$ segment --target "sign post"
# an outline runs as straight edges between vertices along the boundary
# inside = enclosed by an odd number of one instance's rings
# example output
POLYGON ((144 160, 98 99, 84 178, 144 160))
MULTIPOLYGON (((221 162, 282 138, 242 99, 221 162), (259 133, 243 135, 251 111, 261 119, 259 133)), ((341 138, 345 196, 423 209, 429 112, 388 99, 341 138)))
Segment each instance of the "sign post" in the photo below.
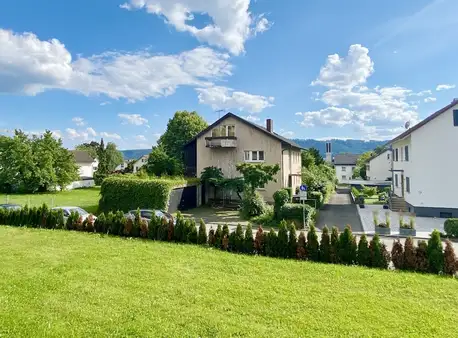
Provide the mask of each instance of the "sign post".
POLYGON ((306 228, 305 213, 305 200, 307 200, 307 187, 304 183, 300 186, 299 195, 301 203, 303 206, 303 226, 304 230, 306 228))

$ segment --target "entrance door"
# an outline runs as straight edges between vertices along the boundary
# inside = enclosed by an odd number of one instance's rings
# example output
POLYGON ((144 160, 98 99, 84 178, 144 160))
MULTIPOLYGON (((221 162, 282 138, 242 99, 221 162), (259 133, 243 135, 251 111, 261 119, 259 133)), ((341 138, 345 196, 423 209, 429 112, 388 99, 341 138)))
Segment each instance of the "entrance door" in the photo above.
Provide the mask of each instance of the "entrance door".
POLYGON ((404 179, 404 175, 402 172, 401 177, 401 186, 402 196, 404 199, 404 192, 405 194, 404 185, 405 187, 404 179))

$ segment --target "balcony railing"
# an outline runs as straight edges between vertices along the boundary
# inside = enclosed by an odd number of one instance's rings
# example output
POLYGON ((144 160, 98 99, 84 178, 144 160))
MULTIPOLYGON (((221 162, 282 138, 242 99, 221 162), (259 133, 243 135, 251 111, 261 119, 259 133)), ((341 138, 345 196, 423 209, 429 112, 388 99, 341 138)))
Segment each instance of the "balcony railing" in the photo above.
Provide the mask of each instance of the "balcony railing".
POLYGON ((224 136, 222 137, 207 137, 206 140, 206 147, 213 148, 236 148, 237 146, 237 138, 233 136, 224 136))

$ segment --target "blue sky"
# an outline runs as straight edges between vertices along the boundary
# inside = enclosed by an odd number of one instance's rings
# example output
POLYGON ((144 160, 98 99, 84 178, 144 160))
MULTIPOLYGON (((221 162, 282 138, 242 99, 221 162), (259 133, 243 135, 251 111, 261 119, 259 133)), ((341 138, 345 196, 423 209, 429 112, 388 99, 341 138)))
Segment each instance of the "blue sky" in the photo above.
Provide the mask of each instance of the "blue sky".
POLYGON ((150 148, 165 129, 168 119, 178 110, 196 110, 210 123, 218 117, 217 110, 231 111, 261 124, 268 118, 273 118, 275 131, 288 137, 321 139, 326 138, 389 139, 402 131, 406 121, 417 122, 458 97, 456 83, 458 78, 456 33, 458 29, 458 0, 369 1, 341 0, 308 1, 238 0, 81 0, 77 2, 24 0, 19 2, 3 2, 0 14, 0 131, 5 134, 16 128, 35 134, 49 128, 69 146, 101 137, 116 142, 121 149, 150 148))

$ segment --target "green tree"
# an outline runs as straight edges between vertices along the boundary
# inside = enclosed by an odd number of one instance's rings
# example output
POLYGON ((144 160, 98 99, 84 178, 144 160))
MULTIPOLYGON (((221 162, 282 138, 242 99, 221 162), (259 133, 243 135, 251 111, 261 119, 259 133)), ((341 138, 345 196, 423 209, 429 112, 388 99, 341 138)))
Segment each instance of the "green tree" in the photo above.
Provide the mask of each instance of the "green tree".
POLYGON ((331 247, 329 231, 328 227, 325 225, 322 231, 322 236, 320 244, 320 255, 321 261, 325 262, 327 263, 331 261, 331 247))
POLYGON ((105 151, 106 155, 107 167, 110 172, 114 171, 117 166, 123 163, 124 160, 123 155, 117 148, 116 144, 112 142, 109 142, 106 147, 105 151))
POLYGON ((91 141, 90 143, 83 143, 75 147, 76 151, 77 150, 87 151, 91 157, 99 159, 99 170, 102 166, 102 172, 106 166, 107 173, 114 171, 117 166, 123 163, 124 160, 122 152, 118 150, 116 144, 112 142, 107 143, 106 148, 104 145, 103 138, 100 143, 95 141, 91 141), (104 161, 102 164, 102 159, 104 161))
POLYGON ((324 164, 324 160, 320 153, 318 149, 312 147, 303 151, 302 152, 302 166, 306 168, 308 168, 312 165, 319 165, 324 164))
POLYGON ((309 230, 307 234, 307 238, 306 249, 308 258, 314 261, 319 261, 320 256, 319 247, 318 237, 316 231, 315 225, 311 225, 309 230))
POLYGON ((373 155, 373 151, 368 151, 360 156, 357 161, 354 172, 353 173, 353 178, 357 178, 360 177, 364 179, 364 180, 367 179, 366 172, 366 162, 367 164, 369 158, 373 155))
POLYGON ((158 140, 158 145, 163 147, 164 151, 170 156, 181 162, 183 161, 183 149, 184 145, 194 138, 198 133, 205 129, 208 125, 204 119, 196 112, 181 111, 177 111, 172 119, 169 120, 166 131, 158 140))
POLYGON ((358 244, 357 259, 358 265, 363 266, 370 266, 371 258, 371 254, 369 248, 369 244, 367 240, 366 234, 362 234, 358 244))
POLYGON ((427 254, 429 266, 429 270, 434 273, 439 273, 443 271, 444 263, 444 257, 443 248, 440 236, 440 232, 434 229, 429 240, 428 239, 427 254))
POLYGON ((165 175, 172 176, 181 175, 182 171, 180 164, 176 159, 169 156, 160 145, 155 147, 153 147, 152 151, 149 156, 146 168, 147 173, 151 175, 161 176, 165 175))
POLYGON ((90 155, 93 158, 97 158, 98 153, 99 143, 95 141, 92 141, 88 143, 83 143, 79 145, 75 146, 75 150, 87 151, 90 155))
POLYGON ((277 182, 275 176, 280 171, 280 167, 278 164, 272 165, 268 165, 260 163, 259 164, 245 163, 237 164, 236 169, 243 175, 244 181, 247 187, 252 190, 253 195, 257 188, 265 187, 264 186, 271 181, 277 182))

